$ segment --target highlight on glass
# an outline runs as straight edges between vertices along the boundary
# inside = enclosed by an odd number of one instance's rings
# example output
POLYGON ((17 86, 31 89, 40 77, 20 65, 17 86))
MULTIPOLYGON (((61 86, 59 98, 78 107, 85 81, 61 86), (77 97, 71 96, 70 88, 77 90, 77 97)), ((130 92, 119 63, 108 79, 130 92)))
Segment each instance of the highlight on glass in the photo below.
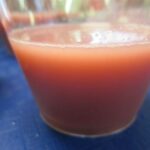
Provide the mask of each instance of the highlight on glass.
POLYGON ((132 124, 138 114, 150 85, 150 0, 69 0, 0 0, 0 12, 3 24, 14 52, 38 104, 42 117, 46 124, 55 129, 66 134, 79 136, 92 137, 110 135, 122 131, 132 124))

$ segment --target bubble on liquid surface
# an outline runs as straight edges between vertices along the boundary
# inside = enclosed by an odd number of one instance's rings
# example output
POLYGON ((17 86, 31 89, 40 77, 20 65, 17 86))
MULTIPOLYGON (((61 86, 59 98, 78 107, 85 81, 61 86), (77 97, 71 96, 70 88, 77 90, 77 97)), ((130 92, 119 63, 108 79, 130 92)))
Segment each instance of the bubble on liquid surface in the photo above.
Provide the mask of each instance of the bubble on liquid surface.
POLYGON ((91 44, 110 44, 125 43, 137 42, 143 40, 144 40, 144 38, 142 35, 141 38, 138 34, 134 33, 129 33, 118 31, 95 31, 91 33, 92 41, 91 39, 91 44))

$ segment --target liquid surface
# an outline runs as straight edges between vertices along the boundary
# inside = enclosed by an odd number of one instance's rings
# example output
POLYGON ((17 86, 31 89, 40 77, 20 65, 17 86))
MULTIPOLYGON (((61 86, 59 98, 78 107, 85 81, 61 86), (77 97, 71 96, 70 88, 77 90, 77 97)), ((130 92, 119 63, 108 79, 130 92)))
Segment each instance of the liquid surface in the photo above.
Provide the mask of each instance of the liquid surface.
POLYGON ((121 25, 111 25, 107 23, 102 23, 104 24, 83 24, 77 25, 73 24, 71 25, 54 25, 40 26, 22 29, 23 30, 15 30, 9 35, 14 38, 12 39, 14 40, 18 40, 18 42, 26 42, 26 44, 36 44, 44 46, 67 47, 81 46, 86 47, 111 46, 140 44, 145 43, 150 41, 150 28, 147 26, 139 26, 135 24, 121 25))

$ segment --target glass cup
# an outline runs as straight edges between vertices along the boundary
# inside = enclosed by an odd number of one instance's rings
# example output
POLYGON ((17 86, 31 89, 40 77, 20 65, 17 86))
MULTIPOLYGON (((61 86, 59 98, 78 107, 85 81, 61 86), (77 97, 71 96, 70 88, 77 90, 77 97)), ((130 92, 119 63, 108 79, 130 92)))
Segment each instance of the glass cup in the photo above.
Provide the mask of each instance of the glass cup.
POLYGON ((90 137, 109 135, 120 132, 132 124, 135 119, 142 104, 150 84, 150 0, 82 0, 30 0, 0 0, 0 11, 3 24, 7 32, 8 37, 15 54, 21 66, 34 95, 39 106, 42 118, 49 126, 57 130, 66 134, 79 136, 90 137))

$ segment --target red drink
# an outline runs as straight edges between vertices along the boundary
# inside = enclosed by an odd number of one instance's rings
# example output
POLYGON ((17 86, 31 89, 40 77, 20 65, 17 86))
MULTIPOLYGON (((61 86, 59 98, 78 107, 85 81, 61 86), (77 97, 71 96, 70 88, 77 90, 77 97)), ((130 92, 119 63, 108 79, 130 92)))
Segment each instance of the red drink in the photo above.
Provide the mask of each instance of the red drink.
POLYGON ((78 134, 91 135, 107 134, 119 129, 125 128, 127 126, 133 121, 142 103, 150 82, 150 31, 147 26, 126 25, 94 24, 81 24, 79 25, 66 25, 44 26, 38 26, 19 30, 15 30, 9 34, 10 40, 17 57, 29 82, 33 92, 37 99, 43 117, 49 125, 66 132, 78 134))

